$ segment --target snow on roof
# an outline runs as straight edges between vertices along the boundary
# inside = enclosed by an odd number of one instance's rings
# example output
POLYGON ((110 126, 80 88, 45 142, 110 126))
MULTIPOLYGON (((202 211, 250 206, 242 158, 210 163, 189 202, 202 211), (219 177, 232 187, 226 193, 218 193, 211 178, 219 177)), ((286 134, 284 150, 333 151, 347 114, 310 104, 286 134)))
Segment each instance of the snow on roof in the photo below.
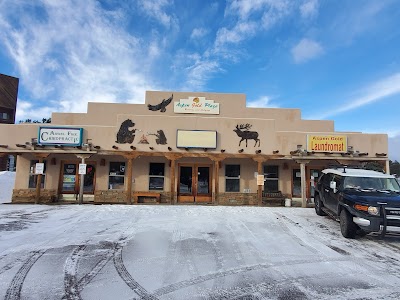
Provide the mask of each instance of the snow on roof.
POLYGON ((343 176, 356 177, 367 177, 386 178, 396 178, 392 175, 391 175, 371 170, 361 169, 356 169, 341 167, 336 168, 338 169, 326 169, 321 172, 324 173, 330 173, 339 175, 343 176))

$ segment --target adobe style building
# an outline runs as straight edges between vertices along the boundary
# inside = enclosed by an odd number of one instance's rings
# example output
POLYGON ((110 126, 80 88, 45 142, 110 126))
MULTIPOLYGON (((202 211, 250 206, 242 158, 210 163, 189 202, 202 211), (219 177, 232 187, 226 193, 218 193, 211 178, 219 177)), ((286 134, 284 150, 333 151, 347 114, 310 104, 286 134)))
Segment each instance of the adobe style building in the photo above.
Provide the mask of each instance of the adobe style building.
POLYGON ((22 124, 1 126, 0 135, 1 144, 0 153, 17 155, 17 175, 12 198, 13 202, 83 201, 97 203, 123 203, 130 204, 154 201, 169 204, 183 204, 194 203, 222 205, 261 205, 273 200, 285 198, 300 198, 304 207, 313 195, 314 182, 322 169, 329 165, 341 163, 353 165, 375 160, 388 170, 388 138, 386 134, 364 134, 360 132, 335 132, 333 121, 317 120, 303 120, 299 109, 263 108, 247 108, 245 94, 147 91, 144 104, 89 103, 87 113, 52 113, 52 124, 22 124))
MULTIPOLYGON (((18 78, 13 77, 1 74, 0 75, 0 126, 3 124, 11 124, 15 123, 15 117, 17 100, 19 80, 18 78)), ((8 156, 4 155, 0 157, 0 171, 6 170, 7 166, 8 156)))

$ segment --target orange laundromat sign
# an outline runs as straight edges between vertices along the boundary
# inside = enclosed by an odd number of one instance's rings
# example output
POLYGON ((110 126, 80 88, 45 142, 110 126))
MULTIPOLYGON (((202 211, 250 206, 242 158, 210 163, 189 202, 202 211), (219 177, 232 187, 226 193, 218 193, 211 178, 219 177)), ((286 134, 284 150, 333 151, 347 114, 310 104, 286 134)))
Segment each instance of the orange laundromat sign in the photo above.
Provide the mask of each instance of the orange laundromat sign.
POLYGON ((307 151, 322 152, 337 152, 341 153, 343 152, 347 152, 347 136, 343 135, 307 135, 307 151))

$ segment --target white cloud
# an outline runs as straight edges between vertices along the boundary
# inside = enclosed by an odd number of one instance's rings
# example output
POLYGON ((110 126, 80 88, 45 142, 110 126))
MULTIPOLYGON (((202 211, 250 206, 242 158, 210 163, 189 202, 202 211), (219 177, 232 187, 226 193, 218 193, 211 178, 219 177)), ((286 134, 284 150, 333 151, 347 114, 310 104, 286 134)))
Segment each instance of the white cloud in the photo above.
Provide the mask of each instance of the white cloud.
POLYGON ((269 96, 260 96, 258 99, 254 100, 249 100, 247 103, 247 107, 251 107, 258 108, 262 107, 277 108, 280 106, 271 102, 272 98, 269 96))
POLYGON ((24 121, 24 120, 28 119, 41 121, 44 118, 50 118, 53 111, 52 108, 54 107, 53 105, 45 106, 38 108, 34 108, 33 104, 27 101, 20 99, 18 99, 17 103, 16 120, 17 123, 20 120, 24 121))
POLYGON ((331 110, 328 113, 320 115, 320 119, 324 119, 338 114, 353 110, 371 103, 381 101, 390 96, 395 95, 400 93, 400 72, 379 81, 368 85, 368 88, 366 88, 362 91, 360 96, 341 105, 340 104, 340 108, 331 110))
POLYGON ((318 13, 319 4, 318 0, 306 0, 300 7, 300 12, 302 17, 306 19, 309 18, 315 17, 318 13))
POLYGON ((169 0, 139 0, 138 3, 139 8, 147 15, 156 21, 164 26, 169 29, 178 29, 178 20, 176 16, 172 14, 168 15, 165 11, 167 7, 172 6, 173 2, 169 0))
POLYGON ((222 46, 229 44, 236 44, 255 35, 257 31, 257 27, 256 23, 252 22, 240 22, 235 25, 232 29, 228 29, 224 27, 219 29, 216 35, 215 45, 217 49, 222 46))
POLYGON ((292 48, 291 52, 295 63, 303 63, 308 61, 322 54, 323 53, 323 49, 320 44, 312 40, 304 38, 297 45, 292 48))
POLYGON ((82 112, 86 111, 88 101, 121 102, 143 102, 145 91, 151 89, 157 89, 147 75, 153 59, 159 56, 159 47, 157 43, 140 41, 134 36, 124 31, 120 23, 124 16, 120 10, 110 11, 103 10, 97 1, 62 1, 23 2, 9 2, 0 13, 0 44, 4 45, 8 54, 14 61, 21 77, 21 83, 30 95, 32 102, 30 106, 23 102, 18 104, 17 111, 19 118, 33 118, 38 108, 44 104, 41 99, 55 99, 59 102, 46 103, 50 110, 56 110, 82 112), (32 6, 43 12, 44 17, 40 19, 24 11, 32 6), (14 26, 15 14, 19 16, 18 24, 14 26))
POLYGON ((190 39, 194 40, 202 38, 208 34, 208 30, 205 28, 194 28, 191 34, 190 39))
POLYGON ((197 58, 194 63, 186 68, 187 73, 185 83, 184 90, 202 90, 209 79, 217 72, 222 71, 219 63, 215 60, 209 60, 197 58))

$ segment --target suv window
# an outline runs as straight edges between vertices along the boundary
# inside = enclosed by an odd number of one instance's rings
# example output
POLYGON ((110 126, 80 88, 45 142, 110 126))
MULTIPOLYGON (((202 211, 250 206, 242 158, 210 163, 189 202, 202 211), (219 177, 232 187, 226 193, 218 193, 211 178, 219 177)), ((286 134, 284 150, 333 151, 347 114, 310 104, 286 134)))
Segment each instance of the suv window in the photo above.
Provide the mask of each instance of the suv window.
POLYGON ((333 175, 333 177, 331 181, 337 182, 336 183, 336 187, 338 190, 341 186, 342 178, 340 175, 333 175))
POLYGON ((325 186, 329 186, 331 180, 330 179, 332 175, 330 174, 324 174, 321 179, 322 184, 325 186))

